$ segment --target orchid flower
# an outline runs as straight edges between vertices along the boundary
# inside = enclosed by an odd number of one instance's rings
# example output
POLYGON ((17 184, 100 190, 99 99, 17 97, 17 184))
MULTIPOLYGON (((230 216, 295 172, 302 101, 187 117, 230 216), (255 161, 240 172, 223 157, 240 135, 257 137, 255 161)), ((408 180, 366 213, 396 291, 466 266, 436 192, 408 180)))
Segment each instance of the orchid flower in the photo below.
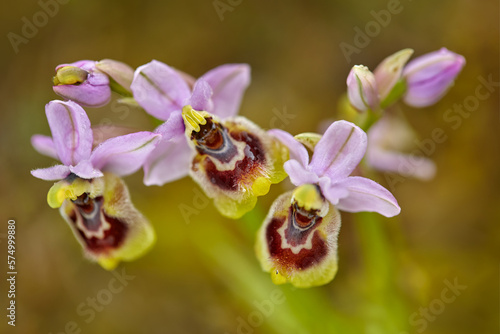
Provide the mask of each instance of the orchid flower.
POLYGON ((400 208, 396 200, 389 191, 374 181, 358 176, 350 176, 361 160, 365 153, 367 145, 367 136, 360 128, 347 121, 336 121, 330 126, 322 137, 307 135, 298 137, 301 142, 286 132, 276 129, 268 131, 290 149, 290 159, 283 165, 292 183, 297 187, 294 191, 284 194, 276 200, 258 233, 256 251, 263 269, 271 273, 273 281, 278 284, 289 282, 298 287, 307 287, 324 284, 332 280, 337 270, 337 237, 340 227, 340 217, 337 210, 352 212, 368 211, 377 212, 387 217, 392 217, 400 213, 400 208), (301 141, 314 151, 310 162, 306 148, 301 141))
POLYGON ((61 64, 56 67, 56 74, 53 79, 54 84, 53 89, 55 93, 68 100, 71 100, 83 106, 90 107, 99 107, 106 104, 110 101, 112 89, 122 94, 130 94, 130 86, 133 75, 133 69, 121 62, 109 59, 99 61, 83 60, 68 64, 61 64))
POLYGON ((146 185, 160 185, 184 177, 189 173, 210 198, 214 198, 215 204, 221 213, 232 218, 239 218, 254 207, 258 197, 268 193, 271 184, 279 182, 286 177, 281 165, 287 157, 287 153, 280 143, 246 118, 236 116, 243 93, 249 83, 249 66, 244 64, 231 64, 218 67, 208 72, 193 83, 193 89, 179 72, 158 61, 153 61, 138 68, 131 86, 136 101, 150 114, 166 122, 157 128, 156 132, 162 134, 162 140, 146 161, 144 168, 146 185))
POLYGON ((417 108, 431 105, 439 101, 451 86, 465 63, 465 58, 442 47, 441 50, 429 53, 418 57, 406 64, 413 53, 412 49, 404 49, 386 58, 378 65, 373 74, 364 66, 354 66, 347 79, 347 94, 351 105, 359 111, 371 110, 378 111, 374 120, 367 122, 368 139, 367 164, 375 169, 386 172, 394 172, 407 177, 412 177, 423 180, 431 179, 435 175, 436 167, 432 161, 418 154, 407 154, 402 152, 413 149, 412 145, 416 139, 413 131, 409 125, 403 120, 394 115, 382 114, 380 109, 384 109, 402 97, 404 103, 417 108), (380 103, 376 103, 377 99, 373 96, 378 96, 380 103))
POLYGON ((349 99, 353 107, 360 111, 364 111, 368 109, 375 110, 387 107, 402 97, 404 102, 409 105, 418 108, 433 105, 439 101, 453 84, 456 77, 460 72, 465 64, 465 60, 463 56, 462 56, 444 48, 418 57, 406 64, 413 53, 413 49, 403 49, 384 59, 372 73, 365 66, 357 65, 352 68, 347 78, 347 89, 349 99))
POLYGON ((450 51, 445 48, 440 49, 440 50, 423 55, 411 61, 404 69, 403 76, 406 82, 407 88, 404 98, 405 103, 414 107, 419 108, 432 105, 439 101, 453 84, 456 77, 461 71, 465 63, 465 57, 450 51))
POLYGON ((44 180, 60 180, 50 188, 47 198, 48 204, 53 208, 60 208, 61 214, 69 224, 75 236, 83 247, 86 255, 107 269, 113 269, 120 260, 132 260, 138 257, 151 247, 155 239, 154 231, 148 222, 135 208, 130 201, 128 190, 119 177, 127 175, 137 171, 160 139, 161 135, 149 132, 139 132, 111 138, 93 148, 93 134, 88 117, 82 107, 71 101, 51 101, 46 106, 46 114, 53 137, 38 135, 32 136, 32 144, 38 152, 60 160, 63 164, 47 168, 33 170, 31 175, 44 180))

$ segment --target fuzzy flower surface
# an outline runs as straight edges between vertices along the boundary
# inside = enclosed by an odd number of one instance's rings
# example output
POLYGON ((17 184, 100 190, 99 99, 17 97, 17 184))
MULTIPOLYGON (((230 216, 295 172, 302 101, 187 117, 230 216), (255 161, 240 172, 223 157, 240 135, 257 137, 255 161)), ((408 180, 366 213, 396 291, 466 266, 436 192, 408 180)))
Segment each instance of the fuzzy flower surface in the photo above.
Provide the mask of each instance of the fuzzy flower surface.
POLYGON ((202 110, 215 115, 222 120, 236 115, 240 105, 242 96, 250 81, 250 67, 245 64, 226 64, 213 69, 203 75, 195 81, 180 72, 161 62, 155 60, 136 69, 131 88, 135 100, 151 115, 166 122, 154 131, 162 135, 162 139, 156 148, 144 163, 144 184, 149 185, 161 185, 186 176, 194 154, 185 135, 185 126, 182 114, 183 107, 189 106, 196 110, 202 110))

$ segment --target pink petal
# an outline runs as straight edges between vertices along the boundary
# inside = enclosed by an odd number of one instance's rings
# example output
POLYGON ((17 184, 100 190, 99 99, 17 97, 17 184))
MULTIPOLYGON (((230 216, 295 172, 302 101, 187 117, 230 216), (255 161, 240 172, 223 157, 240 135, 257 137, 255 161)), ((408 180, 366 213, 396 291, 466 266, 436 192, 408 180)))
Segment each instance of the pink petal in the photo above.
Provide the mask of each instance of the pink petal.
POLYGON ((37 178, 49 181, 59 180, 63 179, 69 175, 70 173, 69 167, 68 167, 64 165, 56 165, 51 167, 33 170, 31 172, 32 175, 37 178))
POLYGON ((316 146, 310 165, 310 169, 320 176, 327 175, 334 181, 345 178, 354 170, 361 160, 366 150, 367 142, 367 137, 364 131, 352 123, 345 121, 339 121, 332 123, 316 146))
POLYGON ((436 170, 436 166, 433 161, 425 157, 408 154, 376 148, 371 149, 369 145, 366 157, 369 165, 380 171, 391 172, 399 174, 406 177, 411 177, 423 180, 430 180, 435 176, 436 170))
POLYGON ((181 110, 184 105, 183 103, 192 95, 187 84, 177 72, 166 64, 153 60, 153 61, 138 68, 135 72, 133 81, 131 87, 135 100, 150 114, 155 117, 162 120, 167 120, 173 111, 181 110))
POLYGON ((456 77, 460 72, 465 64, 465 58, 442 47, 441 50, 429 53, 413 60, 405 68, 403 74, 407 83, 407 91, 404 97, 404 102, 414 107, 425 107, 433 104, 439 101, 453 84, 456 77))
POLYGON ((163 140, 158 144, 156 148, 149 156, 144 164, 144 185, 158 185, 160 186, 166 183, 174 181, 188 175, 194 153, 187 141, 184 137, 179 137, 170 141, 163 140))
POLYGON ((152 152, 161 136, 161 135, 145 131, 112 138, 107 140, 96 147, 91 156, 91 161, 95 169, 111 172, 119 176, 128 175, 140 169, 147 157, 152 152))
POLYGON ((400 213, 400 208, 394 196, 386 189, 374 181, 361 177, 348 177, 345 181, 339 182, 338 186, 346 188, 349 192, 348 196, 340 199, 336 207, 340 210, 350 212, 359 212, 363 211, 376 212, 387 217, 392 217, 400 213))
POLYGON ((103 176, 103 174, 99 169, 95 168, 89 160, 84 160, 80 162, 75 166, 69 166, 69 170, 74 174, 81 178, 86 179, 91 179, 101 177, 103 176))
POLYGON ((309 155, 305 147, 292 136, 292 135, 285 131, 278 129, 272 129, 267 132, 271 135, 277 138, 284 145, 289 149, 290 158, 299 161, 304 167, 308 165, 309 159, 309 155))
POLYGON ((228 117, 235 116, 238 112, 243 94, 250 82, 250 67, 246 64, 227 64, 215 68, 204 74, 200 79, 206 80, 212 88, 213 92, 212 98, 214 105, 213 113, 223 119, 228 117))
POLYGON ((197 80, 194 86, 192 95, 188 103, 185 103, 186 105, 189 104, 196 110, 201 111, 206 111, 211 112, 213 107, 213 102, 211 101, 211 97, 213 93, 211 88, 207 81, 201 78, 201 79, 197 80))
POLYGON ((300 163, 296 160, 289 160, 284 163, 284 168, 289 176, 292 183, 297 186, 304 184, 314 184, 318 182, 318 176, 314 173, 308 170, 300 163))
POLYGON ((90 126, 90 122, 83 108, 71 101, 64 102, 55 100, 50 102, 46 105, 46 114, 52 134, 53 142, 59 158, 62 163, 66 165, 75 165, 82 160, 88 159, 92 150, 93 134, 90 126))
POLYGON ((54 92, 65 99, 74 101, 83 106, 88 107, 99 107, 104 105, 108 103, 111 98, 111 90, 109 85, 92 85, 88 80, 78 85, 59 85, 53 86, 54 92))
POLYGON ((36 151, 44 155, 51 157, 55 159, 58 159, 58 157, 56 149, 53 141, 51 137, 42 135, 33 135, 31 138, 31 143, 33 147, 34 147, 36 151))

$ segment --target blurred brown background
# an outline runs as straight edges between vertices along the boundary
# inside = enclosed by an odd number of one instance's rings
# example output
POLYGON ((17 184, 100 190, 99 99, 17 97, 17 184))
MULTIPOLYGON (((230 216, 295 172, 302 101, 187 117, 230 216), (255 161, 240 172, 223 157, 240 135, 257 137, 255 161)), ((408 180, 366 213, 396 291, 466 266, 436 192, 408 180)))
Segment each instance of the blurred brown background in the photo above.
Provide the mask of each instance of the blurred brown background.
MULTIPOLYGON (((400 1, 401 10, 348 62, 339 46, 342 42, 354 45, 355 27, 362 29, 375 18, 371 12, 385 10, 392 1, 235 1, 221 0, 229 9, 219 16, 212 1, 66 1, 44 22, 40 3, 55 3, 21 0, 5 4, 1 15, 0 76, 1 213, 0 233, 7 233, 7 219, 17 220, 17 327, 6 326, 7 287, 3 278, 0 287, 0 333, 79 333, 71 325, 72 320, 83 333, 239 333, 380 333, 378 323, 393 323, 392 333, 495 333, 499 331, 500 231, 500 121, 498 85, 454 130, 443 117, 446 110, 474 95, 480 77, 499 82, 499 5, 497 1, 441 0, 400 1), (77 309, 89 311, 88 298, 109 297, 105 291, 113 275, 82 258, 80 247, 57 211, 49 208, 45 198, 51 183, 36 179, 28 173, 33 168, 50 166, 53 161, 34 152, 29 141, 34 133, 50 134, 43 106, 57 97, 50 89, 55 65, 78 60, 113 58, 137 67, 155 58, 195 76, 223 63, 246 62, 252 66, 252 82, 243 100, 241 113, 265 128, 280 125, 291 133, 315 131, 322 120, 334 117, 338 100, 345 91, 345 79, 352 65, 361 63, 373 69, 383 58, 405 47, 415 48, 415 57, 444 46, 464 56, 468 62, 453 88, 438 104, 424 109, 402 108, 421 138, 429 138, 434 128, 442 128, 449 138, 430 155, 439 168, 435 179, 427 183, 407 179, 392 189, 403 210, 399 218, 382 220, 395 275, 387 287, 402 304, 399 317, 370 302, 367 279, 361 254, 363 246, 352 215, 344 214, 339 246, 339 273, 333 282, 321 288, 302 290, 273 286, 267 273, 262 273, 253 254, 253 234, 272 201, 287 185, 277 185, 259 203, 259 208, 238 222, 222 218, 211 205, 199 207, 188 223, 182 217, 178 205, 192 206, 196 185, 188 178, 160 187, 142 186, 142 171, 126 179, 136 206, 149 218, 157 230, 158 243, 143 259, 119 267, 135 278, 90 316, 90 311, 82 316, 77 309), (239 325, 259 309, 254 304, 269 299, 274 291, 284 292, 286 299, 249 329, 239 325), (32 23, 35 15, 41 27, 15 49, 8 38, 10 32, 21 36, 25 18, 32 23), (444 287, 455 280, 465 287, 452 303, 439 303, 444 287), (291 116, 273 124, 272 119, 285 111, 291 116), (428 318, 413 313, 431 307, 428 318), (332 323, 344 323, 342 330, 332 323)), ((152 130, 150 119, 140 110, 122 111, 113 105, 87 110, 93 124, 120 123, 152 130)), ((5 237, 0 241, 0 273, 7 272, 5 237)), ((378 180, 385 183, 382 173, 378 180)))

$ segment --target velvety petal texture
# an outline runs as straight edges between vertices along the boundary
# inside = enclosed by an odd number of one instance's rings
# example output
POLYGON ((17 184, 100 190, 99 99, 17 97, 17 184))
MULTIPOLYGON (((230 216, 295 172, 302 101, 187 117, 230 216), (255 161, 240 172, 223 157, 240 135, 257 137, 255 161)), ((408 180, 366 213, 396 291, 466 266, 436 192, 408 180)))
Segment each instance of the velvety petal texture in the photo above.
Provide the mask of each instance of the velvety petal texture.
POLYGON ((316 146, 310 164, 310 169, 321 176, 326 174, 332 179, 344 178, 351 174, 363 157, 365 153, 367 144, 367 137, 364 131, 352 123, 345 121, 336 121, 330 126, 316 146))
POLYGON ((94 167, 101 170, 105 170, 120 176, 131 174, 141 168, 145 160, 155 147, 156 144, 161 137, 161 135, 149 132, 138 132, 109 139, 98 146, 93 151, 90 159, 94 167))
POLYGON ((54 143, 51 137, 42 135, 33 135, 31 139, 31 143, 35 150, 41 154, 51 157, 55 159, 59 159, 57 153, 54 143))
POLYGON ((407 91, 404 97, 404 102, 414 107, 425 107, 433 104, 440 100, 453 84, 456 77, 461 71, 465 63, 465 57, 450 51, 445 48, 443 48, 438 51, 432 52, 412 60, 405 68, 403 74, 407 84, 407 91))
POLYGON ((90 126, 90 122, 83 108, 73 101, 62 102, 58 100, 49 102, 46 106, 46 115, 52 134, 54 144, 60 160, 64 165, 75 165, 82 160, 89 158, 92 148, 93 137, 92 130, 90 126))
POLYGON ((135 100, 151 115, 161 120, 167 120, 173 111, 180 111, 191 94, 190 88, 181 76, 174 69, 159 61, 154 60, 145 65, 139 67, 135 72, 133 81, 131 87, 135 100))
POLYGON ((339 210, 351 212, 363 212, 361 211, 377 212, 387 217, 392 217, 400 213, 400 208, 396 200, 392 194, 382 186, 375 182, 366 178, 353 176, 354 177, 348 177, 337 185, 338 187, 347 189, 349 195, 340 199, 337 207, 339 210))
POLYGON ((49 181, 60 180, 65 178, 71 173, 68 166, 62 165, 56 165, 51 167, 39 169, 32 170, 31 173, 34 176, 40 179, 49 181))
MULTIPOLYGON (((227 64, 215 68, 207 72, 200 79, 206 80, 213 90, 213 96, 212 98, 215 108, 212 112, 223 119, 228 117, 235 116, 238 112, 243 94, 250 82, 250 67, 246 64, 227 64)), ((200 110, 207 110, 205 109, 197 109, 200 110)))

